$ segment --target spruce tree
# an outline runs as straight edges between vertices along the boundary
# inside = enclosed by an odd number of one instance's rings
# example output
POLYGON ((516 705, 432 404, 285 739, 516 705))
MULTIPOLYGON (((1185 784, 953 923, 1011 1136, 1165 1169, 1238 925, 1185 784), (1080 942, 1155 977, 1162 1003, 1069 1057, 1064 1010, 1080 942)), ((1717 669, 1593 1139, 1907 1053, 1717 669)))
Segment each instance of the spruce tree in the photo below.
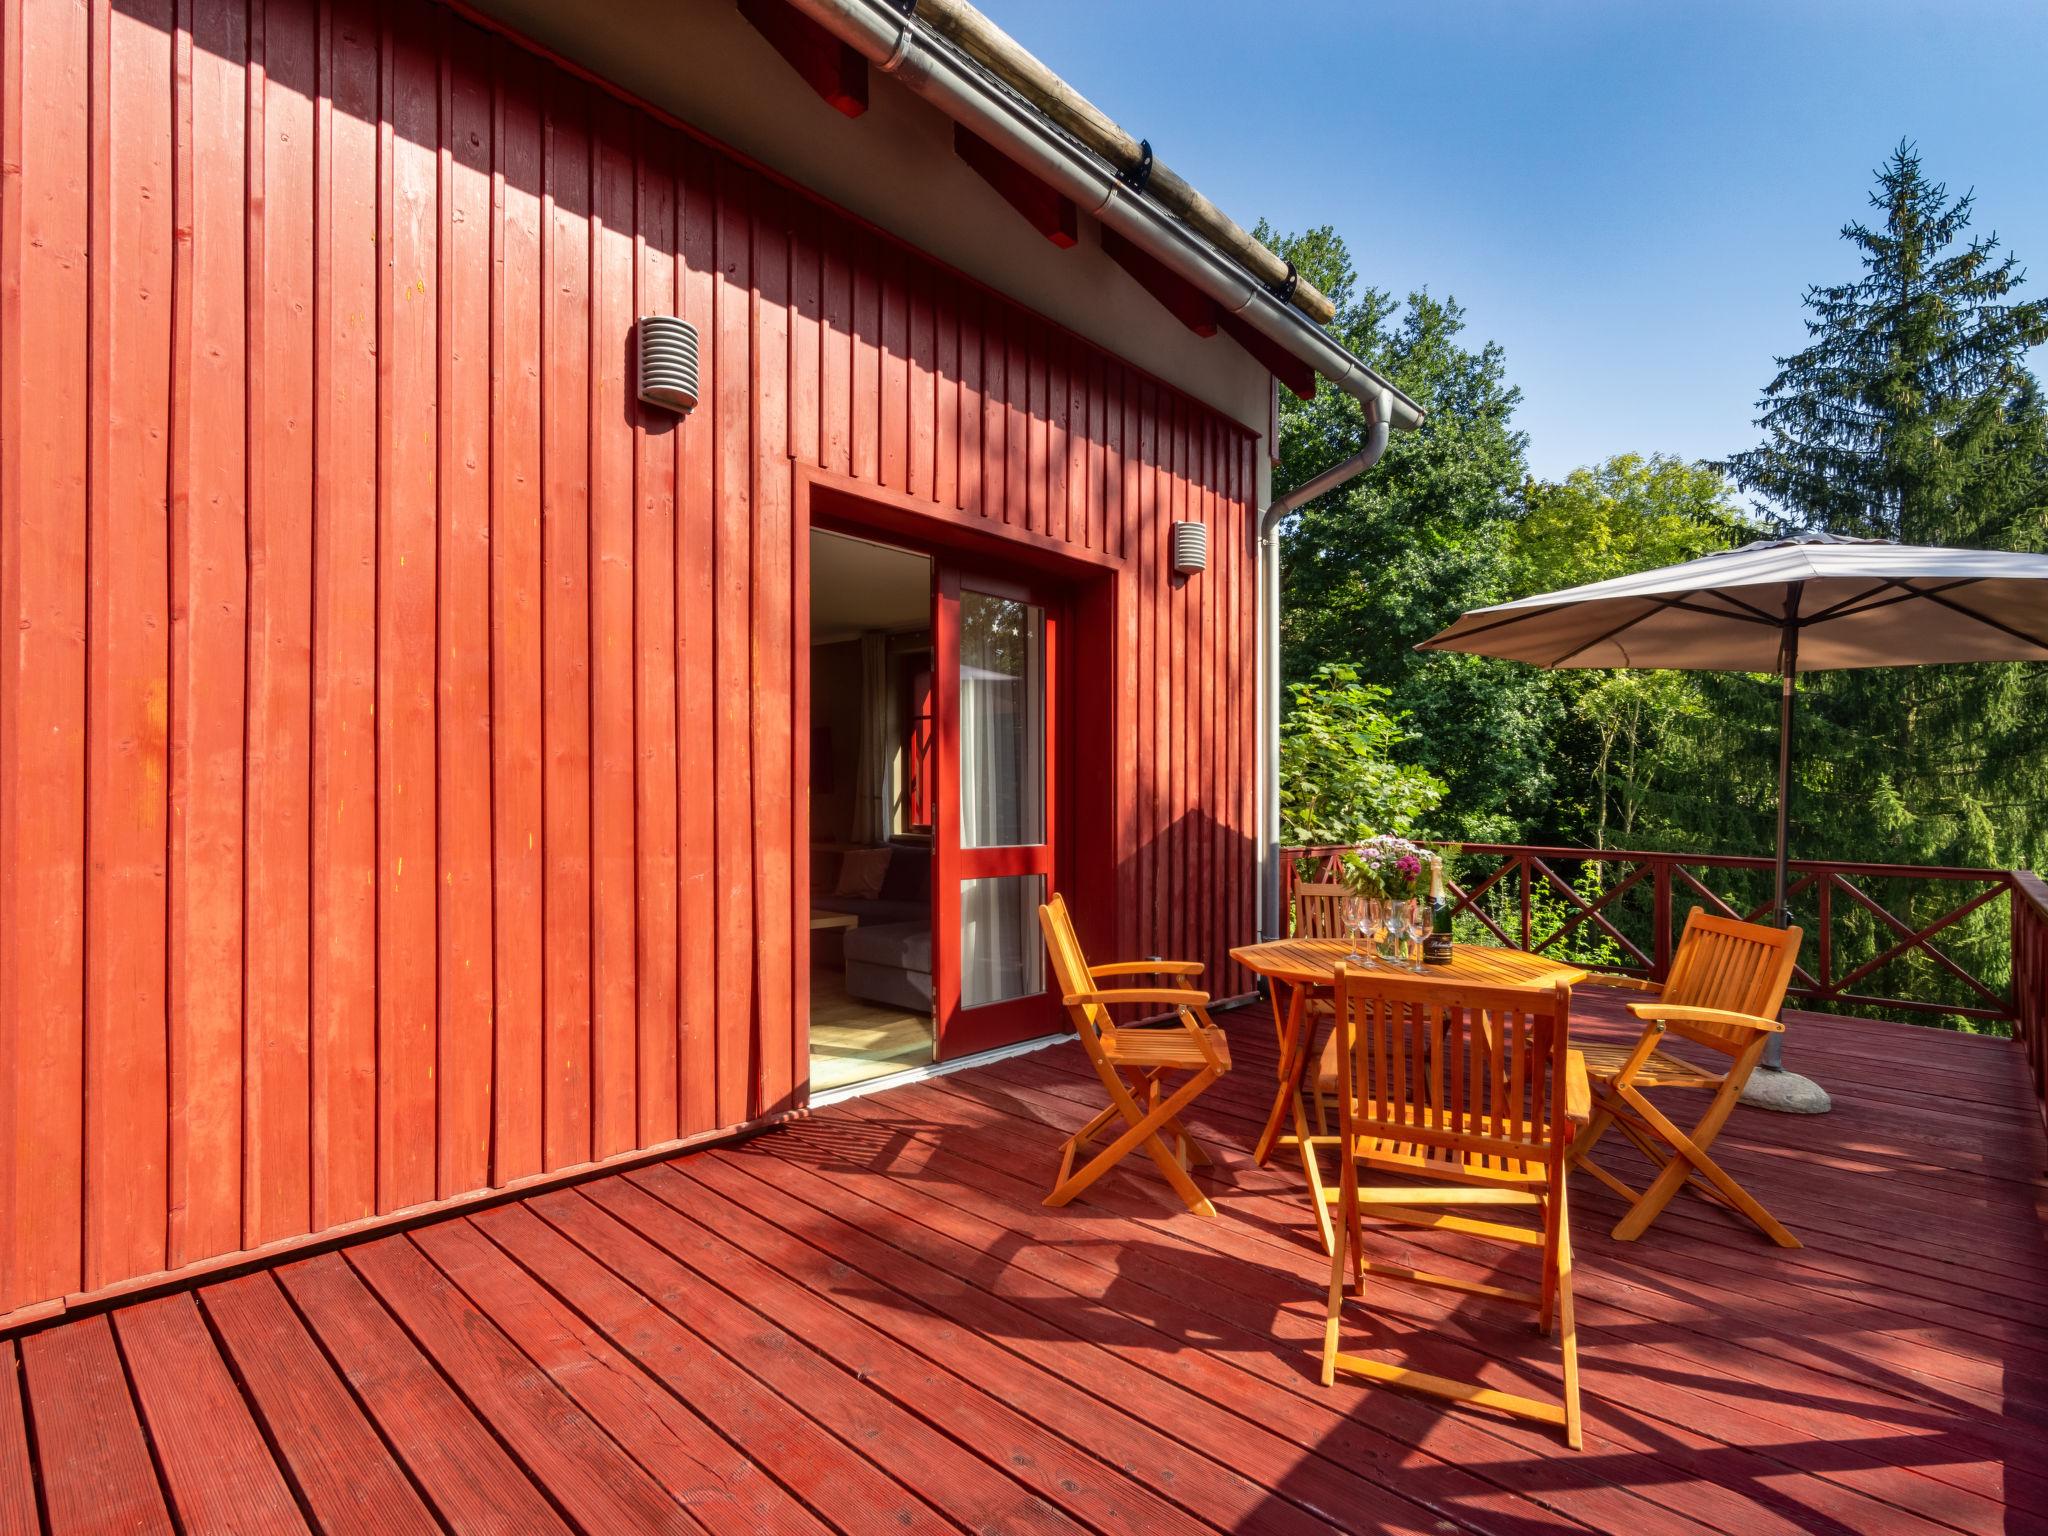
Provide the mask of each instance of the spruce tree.
MULTIPOLYGON (((2027 368, 2027 352, 2048 339, 2048 303, 2020 298, 2026 273, 1994 236, 1971 236, 1973 194, 1954 197, 1924 174, 1916 148, 1902 142, 1879 170, 1870 200, 1880 217, 1843 228, 1863 268, 1851 281, 1807 289, 1809 346, 1779 363, 1758 405, 1762 444, 1727 461, 1729 475, 1783 525, 1918 544, 2037 551, 2048 546, 2048 435, 2040 387, 2027 368)), ((1794 853, 1948 865, 2039 865, 2048 851, 2048 667, 2011 664, 1902 667, 1810 675, 1803 679, 1794 810, 1794 853)), ((1730 785, 1765 785, 1776 730, 1758 681, 1724 677, 1709 686, 1720 751, 1727 753, 1730 785)), ((1759 848, 1767 845, 1768 795, 1750 806, 1759 848)), ((1724 818, 1750 797, 1739 793, 1721 803, 1724 818)))

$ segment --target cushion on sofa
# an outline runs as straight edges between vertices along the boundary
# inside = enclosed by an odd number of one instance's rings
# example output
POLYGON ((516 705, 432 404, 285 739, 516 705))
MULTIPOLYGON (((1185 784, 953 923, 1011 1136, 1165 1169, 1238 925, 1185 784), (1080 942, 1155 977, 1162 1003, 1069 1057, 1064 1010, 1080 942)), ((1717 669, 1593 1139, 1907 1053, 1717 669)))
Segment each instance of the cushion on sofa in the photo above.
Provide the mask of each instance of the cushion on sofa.
POLYGON ((928 923, 906 921, 862 926, 845 931, 844 951, 847 962, 889 966, 929 974, 932 961, 932 935, 928 923))

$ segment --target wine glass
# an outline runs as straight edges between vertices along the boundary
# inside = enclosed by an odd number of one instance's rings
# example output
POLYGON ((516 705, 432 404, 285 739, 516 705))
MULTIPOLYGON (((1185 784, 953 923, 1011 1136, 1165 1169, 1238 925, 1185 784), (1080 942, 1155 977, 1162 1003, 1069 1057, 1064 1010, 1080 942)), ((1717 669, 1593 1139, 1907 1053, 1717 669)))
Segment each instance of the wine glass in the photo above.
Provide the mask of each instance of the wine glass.
MULTIPOLYGON (((1346 931, 1356 940, 1365 937, 1369 930, 1368 904, 1364 897, 1353 895, 1344 899, 1343 910, 1346 931)), ((1345 958, 1345 964, 1368 969, 1373 963, 1369 956, 1360 953, 1358 945, 1354 943, 1353 949, 1345 958)))

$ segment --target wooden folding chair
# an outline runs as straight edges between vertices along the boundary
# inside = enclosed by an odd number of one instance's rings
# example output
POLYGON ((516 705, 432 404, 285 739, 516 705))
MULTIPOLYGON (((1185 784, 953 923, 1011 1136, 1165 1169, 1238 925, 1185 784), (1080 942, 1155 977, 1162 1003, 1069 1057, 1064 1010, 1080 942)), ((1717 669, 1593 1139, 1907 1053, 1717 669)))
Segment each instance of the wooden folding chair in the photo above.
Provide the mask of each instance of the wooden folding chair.
POLYGON ((1294 887, 1294 914, 1293 937, 1297 939, 1335 939, 1347 937, 1344 922, 1345 903, 1352 893, 1342 884, 1300 884, 1294 887))
POLYGON ((1624 1242, 1639 1237, 1684 1187, 1745 1216, 1782 1248, 1803 1245, 1708 1154, 1773 1034, 1783 1030, 1778 1017, 1803 937, 1801 928, 1779 929, 1707 914, 1695 906, 1690 912, 1667 980, 1661 987, 1636 978, 1596 975, 1594 982, 1656 994, 1655 1000, 1628 1005, 1646 1027, 1634 1045, 1584 1045, 1596 1113, 1571 1150, 1572 1168, 1583 1168, 1631 1203, 1612 1235, 1624 1242), (1641 1193, 1591 1159, 1592 1150, 1609 1128, 1618 1128, 1659 1168, 1655 1179, 1641 1193), (1713 1092, 1706 1111, 1688 1134, 1651 1103, 1647 1090, 1703 1089, 1713 1092), (1666 1032, 1730 1059, 1728 1069, 1716 1074, 1659 1047, 1666 1032))
MULTIPOLYGON (((1293 893, 1293 937, 1300 939, 1342 939, 1347 937, 1346 907, 1353 894, 1345 885, 1330 883, 1297 883, 1293 893)), ((1330 1047, 1325 1039, 1325 1068, 1319 1071, 1313 1098, 1319 1134, 1328 1134, 1328 1115, 1335 1096, 1327 1060, 1330 1047)), ((1317 1022, 1314 1027, 1327 1023, 1334 1005, 1326 998, 1315 994, 1306 1000, 1306 1010, 1317 1022)), ((1276 1033, 1280 1030, 1279 1013, 1275 1012, 1276 1033)))
POLYGON ((1154 960, 1090 967, 1082 954, 1063 898, 1057 893, 1039 909, 1041 926, 1064 1002, 1088 1057, 1110 1097, 1111 1105, 1064 1142, 1058 1177, 1045 1205, 1065 1206, 1132 1151, 1142 1146, 1192 1212, 1213 1217, 1214 1207, 1189 1176, 1189 1167, 1212 1162, 1179 1118, 1231 1065, 1227 1039, 1207 1013, 1208 995, 1187 982, 1203 970, 1199 963, 1154 960), (1123 1003, 1172 1008, 1176 1022, 1162 1027, 1115 1026, 1110 1009, 1123 1003), (1074 1165, 1078 1154, 1120 1118, 1125 1128, 1076 1171, 1074 1165), (1146 976, 1163 978, 1161 986, 1101 987, 1102 980, 1146 976), (1191 1073, 1185 1082, 1163 1095, 1168 1074, 1191 1073), (1169 1151, 1161 1132, 1172 1135, 1175 1147, 1169 1151))
POLYGON ((1569 1046, 1570 989, 1462 985, 1339 966, 1336 993, 1338 1117, 1342 1160, 1338 1231, 1329 1279, 1322 1381, 1329 1386, 1339 1371, 1561 1427, 1574 1450, 1582 1441, 1565 1163, 1575 1133, 1592 1112, 1583 1061, 1569 1046), (1367 1274, 1533 1307, 1543 1336, 1558 1328, 1562 1348, 1562 1405, 1344 1352, 1338 1342, 1348 1265, 1362 1292, 1367 1274), (1541 1272, 1538 1290, 1523 1290, 1366 1259, 1363 1219, 1367 1212, 1379 1219, 1539 1249, 1541 1272), (1361 1186, 1359 1168, 1430 1180, 1424 1185, 1361 1186), (1534 1209, 1537 1226, 1494 1219, 1515 1208, 1534 1209))

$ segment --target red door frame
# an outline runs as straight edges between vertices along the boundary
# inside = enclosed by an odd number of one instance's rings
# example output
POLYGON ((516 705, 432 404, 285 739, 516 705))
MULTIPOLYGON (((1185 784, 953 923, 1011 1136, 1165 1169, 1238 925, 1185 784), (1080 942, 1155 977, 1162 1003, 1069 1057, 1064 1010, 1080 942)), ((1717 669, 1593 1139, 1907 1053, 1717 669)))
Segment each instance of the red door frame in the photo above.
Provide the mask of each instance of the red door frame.
MULTIPOLYGON (((938 802, 934 822, 934 981, 939 1061, 1051 1034, 1060 1027, 1061 1009, 1049 991, 968 1010, 962 1006, 962 885, 971 879, 1042 875, 1046 895, 1060 887, 1065 805, 1072 787, 1061 750, 1066 734, 1062 717, 1067 678, 1062 637, 1067 595, 1062 588, 1027 582, 942 555, 935 560, 934 651, 936 693, 938 802), (1038 843, 969 849, 961 844, 959 611, 963 592, 973 592, 1035 605, 1043 613, 1043 825, 1038 843)), ((1035 914, 1025 942, 1036 949, 1035 914)))
MULTIPOLYGON (((1123 560, 806 465, 795 468, 793 518, 798 545, 793 613, 798 624, 807 623, 810 602, 809 535, 813 528, 885 543, 942 563, 997 570, 1041 593, 1054 593, 1064 621, 1061 676, 1049 678, 1063 717, 1049 729, 1049 800, 1060 803, 1053 851, 1054 876, 1086 932, 1118 933, 1117 870, 1133 850, 1119 846, 1118 828, 1128 826, 1127 787, 1111 752, 1121 674, 1129 662, 1115 644, 1118 614, 1133 576, 1123 560)), ((807 859, 810 839, 808 667, 801 667, 795 768, 796 846, 807 859)), ((809 1052, 809 988, 800 987, 794 1001, 801 1011, 800 1050, 809 1052)), ((935 960, 942 938, 939 871, 934 869, 935 960)), ((1065 1016, 1052 1007, 1037 1033, 1064 1030, 1065 1016)), ((808 974, 808 927, 798 924, 803 976, 808 974)), ((950 905, 952 944, 958 949, 957 884, 950 905)), ((941 1044, 941 1056, 962 1054, 941 1044)), ((957 999, 957 951, 952 984, 957 999)))

